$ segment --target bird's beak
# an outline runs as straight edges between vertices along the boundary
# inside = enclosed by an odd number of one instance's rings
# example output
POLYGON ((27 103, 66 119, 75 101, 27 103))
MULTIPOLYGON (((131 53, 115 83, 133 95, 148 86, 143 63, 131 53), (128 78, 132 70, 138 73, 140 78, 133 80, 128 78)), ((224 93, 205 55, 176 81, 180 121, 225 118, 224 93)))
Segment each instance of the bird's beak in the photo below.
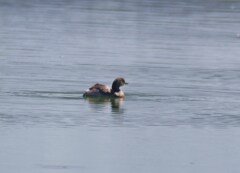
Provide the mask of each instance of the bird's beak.
POLYGON ((126 85, 129 83, 125 82, 125 86, 126 85))

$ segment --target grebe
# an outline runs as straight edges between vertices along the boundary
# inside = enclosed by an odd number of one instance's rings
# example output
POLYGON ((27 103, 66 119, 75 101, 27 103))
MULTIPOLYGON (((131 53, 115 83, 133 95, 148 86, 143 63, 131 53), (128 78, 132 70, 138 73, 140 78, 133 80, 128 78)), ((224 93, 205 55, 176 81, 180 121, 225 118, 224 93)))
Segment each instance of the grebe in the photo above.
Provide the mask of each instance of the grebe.
POLYGON ((109 87, 109 86, 101 84, 98 83, 94 85, 84 92, 83 97, 116 97, 123 98, 125 96, 124 92, 120 90, 120 87, 124 85, 128 84, 123 77, 119 77, 115 79, 112 84, 112 88, 109 87))

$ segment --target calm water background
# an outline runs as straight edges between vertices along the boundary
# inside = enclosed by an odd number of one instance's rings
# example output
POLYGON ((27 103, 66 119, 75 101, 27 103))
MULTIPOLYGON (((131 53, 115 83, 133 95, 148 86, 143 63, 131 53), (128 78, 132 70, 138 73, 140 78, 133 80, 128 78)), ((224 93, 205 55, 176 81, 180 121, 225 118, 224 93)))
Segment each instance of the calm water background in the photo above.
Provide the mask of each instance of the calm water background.
POLYGON ((30 0, 0 0, 0 172, 11 173, 47 173, 64 172, 72 173, 81 172, 92 173, 155 172, 210 173, 214 172, 223 173, 227 172, 236 173, 240 171, 239 161, 240 157, 240 68, 240 1, 217 0, 205 1, 183 0, 178 1, 170 0, 139 0, 122 1, 106 0, 101 1, 93 0, 48 1, 30 0), (124 76, 130 85, 122 87, 126 94, 125 100, 116 100, 100 102, 82 99, 82 95, 85 89, 98 82, 110 85, 116 76, 124 76))

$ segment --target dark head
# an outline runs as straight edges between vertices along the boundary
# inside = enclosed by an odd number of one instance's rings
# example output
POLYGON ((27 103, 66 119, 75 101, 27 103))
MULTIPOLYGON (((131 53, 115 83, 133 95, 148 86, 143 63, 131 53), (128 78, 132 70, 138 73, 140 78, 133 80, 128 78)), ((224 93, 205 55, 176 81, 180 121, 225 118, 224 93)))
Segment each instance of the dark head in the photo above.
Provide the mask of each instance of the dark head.
POLYGON ((115 79, 112 84, 112 91, 114 92, 118 92, 121 90, 119 88, 124 85, 128 84, 125 80, 124 78, 120 77, 119 77, 115 79))

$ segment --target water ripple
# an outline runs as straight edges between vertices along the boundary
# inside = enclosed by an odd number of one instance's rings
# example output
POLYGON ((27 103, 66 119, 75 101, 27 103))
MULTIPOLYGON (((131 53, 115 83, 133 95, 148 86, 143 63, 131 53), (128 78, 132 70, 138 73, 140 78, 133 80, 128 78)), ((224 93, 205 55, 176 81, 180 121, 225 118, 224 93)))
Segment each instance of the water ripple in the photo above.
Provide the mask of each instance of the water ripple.
POLYGON ((83 92, 69 92, 47 91, 22 91, 20 92, 10 92, 9 94, 14 96, 23 97, 30 97, 37 98, 58 99, 66 99, 77 100, 82 98, 82 96, 83 92))

